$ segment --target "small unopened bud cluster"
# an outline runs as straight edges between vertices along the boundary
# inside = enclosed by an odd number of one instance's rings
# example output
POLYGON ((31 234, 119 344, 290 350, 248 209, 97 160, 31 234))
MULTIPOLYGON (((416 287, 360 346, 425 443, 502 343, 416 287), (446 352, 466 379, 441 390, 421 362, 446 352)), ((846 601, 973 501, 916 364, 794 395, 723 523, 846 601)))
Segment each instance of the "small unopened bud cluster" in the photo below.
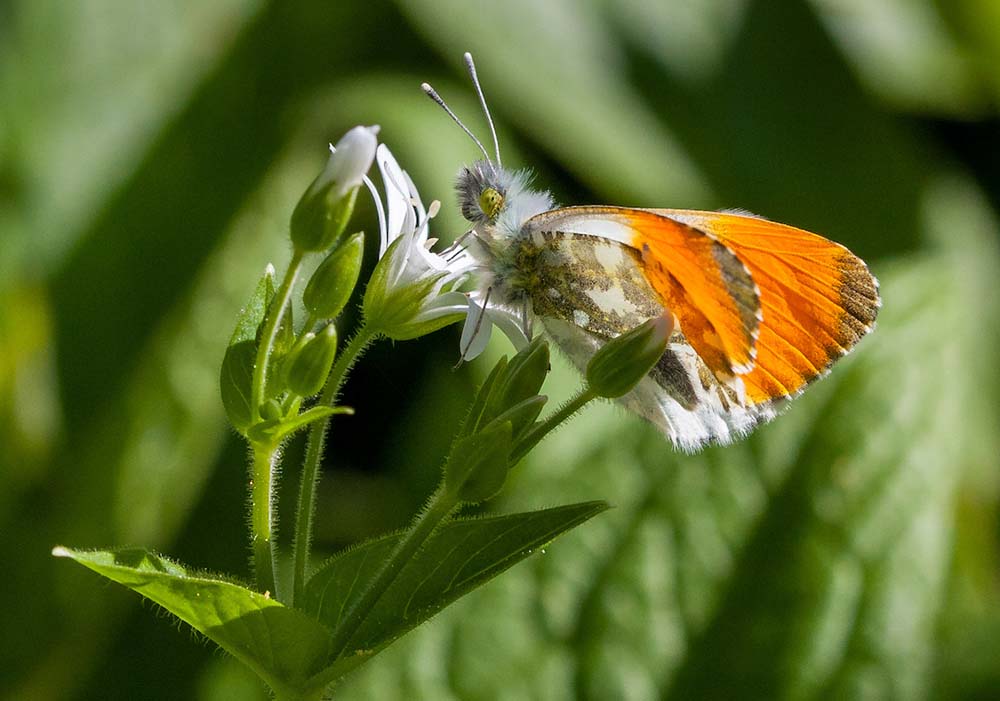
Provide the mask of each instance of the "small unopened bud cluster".
POLYGON ((274 272, 270 265, 251 302, 246 306, 224 359, 221 380, 223 400, 229 418, 234 427, 250 439, 272 441, 299 427, 310 412, 300 412, 302 400, 322 392, 336 357, 338 338, 335 321, 348 303, 358 283, 364 251, 364 234, 344 235, 358 189, 374 160, 378 127, 354 127, 332 148, 327 164, 302 195, 291 217, 290 236, 295 253, 284 284, 289 294, 283 297, 275 292, 274 272), (304 328, 294 331, 291 306, 288 302, 300 265, 307 254, 326 253, 307 283, 301 297, 309 318, 304 328), (266 370, 257 367, 263 355, 266 370), (270 334, 263 333, 268 327, 275 330, 270 334), (267 343, 266 354, 260 345, 267 343))
POLYGON ((511 456, 518 444, 534 425, 548 398, 538 394, 549 368, 549 352, 547 344, 538 338, 523 349, 509 361, 502 357, 479 390, 445 467, 445 488, 460 501, 472 503, 485 501, 501 490, 511 466, 511 456))

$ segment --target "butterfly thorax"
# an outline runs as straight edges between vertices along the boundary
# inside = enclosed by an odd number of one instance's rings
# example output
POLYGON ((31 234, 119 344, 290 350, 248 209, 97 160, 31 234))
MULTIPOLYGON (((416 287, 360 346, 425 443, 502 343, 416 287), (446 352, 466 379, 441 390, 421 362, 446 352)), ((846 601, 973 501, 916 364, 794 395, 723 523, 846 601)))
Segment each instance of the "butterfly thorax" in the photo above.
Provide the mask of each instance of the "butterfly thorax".
POLYGON ((463 214, 474 227, 468 250, 482 263, 492 301, 516 308, 528 308, 539 317, 564 321, 581 327, 605 340, 612 338, 662 312, 662 300, 650 287, 641 271, 641 257, 639 252, 618 242, 595 236, 566 232, 536 224, 541 220, 532 218, 554 207, 550 193, 530 190, 528 173, 507 171, 484 160, 463 168, 458 177, 457 189, 463 214))
POLYGON ((530 173, 526 171, 509 171, 487 161, 478 161, 462 169, 458 175, 456 186, 460 207, 464 217, 473 225, 468 250, 482 264, 493 301, 519 307, 537 293, 542 282, 537 273, 546 252, 533 242, 523 229, 525 224, 531 217, 555 207, 551 195, 547 192, 529 189, 530 173))

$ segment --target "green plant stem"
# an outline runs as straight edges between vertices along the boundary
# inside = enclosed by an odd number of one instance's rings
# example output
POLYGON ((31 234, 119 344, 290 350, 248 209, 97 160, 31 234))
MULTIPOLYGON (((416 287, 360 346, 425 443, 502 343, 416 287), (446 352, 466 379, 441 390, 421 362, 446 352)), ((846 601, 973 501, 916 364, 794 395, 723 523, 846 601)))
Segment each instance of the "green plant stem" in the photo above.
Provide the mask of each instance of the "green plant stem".
POLYGON ((366 590, 342 616, 333 634, 331 648, 334 653, 334 659, 339 658, 350 645, 354 636, 378 601, 395 580, 401 571, 442 522, 448 517, 458 504, 457 494, 447 491, 442 482, 424 509, 410 528, 405 533, 366 590))
POLYGON ((274 463, 277 458, 277 448, 273 446, 264 446, 255 444, 253 448, 253 458, 251 484, 251 536, 256 583, 259 591, 276 594, 275 574, 276 556, 276 549, 272 531, 274 524, 274 463))
POLYGON ((276 701, 321 701, 324 694, 324 690, 321 686, 321 688, 308 691, 303 691, 299 692, 293 691, 287 691, 283 693, 275 692, 275 697, 276 701))
MULTIPOLYGON (((305 585, 305 575, 311 547, 315 511, 316 489, 326 434, 330 418, 316 422, 311 428, 301 478, 297 506, 293 561, 293 584, 291 605, 301 600, 305 585)), ((332 406, 337 399, 347 374, 358 358, 377 335, 363 325, 338 356, 325 385, 318 406, 332 406)))
POLYGON ((310 313, 307 318, 306 322, 302 328, 303 334, 308 332, 312 332, 316 327, 319 321, 319 319, 314 314, 310 313))
POLYGON ((267 372, 271 354, 277 332, 289 301, 295 281, 301 268, 304 254, 300 250, 295 250, 280 286, 269 307, 257 352, 252 383, 251 409, 254 423, 260 420, 260 410, 267 378, 267 372))
POLYGON ((510 465, 514 465, 542 440, 546 435, 571 417, 585 405, 598 396, 588 387, 584 387, 578 394, 566 402, 555 412, 544 420, 538 423, 524 435, 513 448, 509 461, 510 465))

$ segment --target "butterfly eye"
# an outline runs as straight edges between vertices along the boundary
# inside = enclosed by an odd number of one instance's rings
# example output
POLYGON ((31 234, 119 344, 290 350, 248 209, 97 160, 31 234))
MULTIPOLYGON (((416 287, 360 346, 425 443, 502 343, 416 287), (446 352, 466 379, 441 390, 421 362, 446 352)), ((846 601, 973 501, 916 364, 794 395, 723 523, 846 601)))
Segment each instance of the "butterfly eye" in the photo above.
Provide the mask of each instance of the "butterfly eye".
POLYGON ((483 212, 491 221, 495 219, 504 203, 504 197, 500 192, 493 188, 486 188, 481 194, 479 198, 479 206, 483 212))

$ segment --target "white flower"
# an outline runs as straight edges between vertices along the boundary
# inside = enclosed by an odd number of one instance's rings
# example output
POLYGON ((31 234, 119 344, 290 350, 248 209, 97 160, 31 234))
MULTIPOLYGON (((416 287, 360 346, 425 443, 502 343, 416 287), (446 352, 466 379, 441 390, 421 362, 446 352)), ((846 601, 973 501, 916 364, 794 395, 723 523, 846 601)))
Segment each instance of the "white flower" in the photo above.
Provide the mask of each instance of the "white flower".
POLYGON ((455 290, 467 277, 473 262, 466 254, 446 258, 429 250, 436 241, 428 238, 428 224, 439 209, 439 202, 433 201, 429 210, 425 208, 409 175, 402 170, 387 147, 380 143, 376 152, 376 158, 383 180, 386 203, 384 208, 371 180, 364 180, 373 195, 378 215, 380 232, 379 260, 365 293, 364 310, 368 324, 380 333, 399 341, 423 335, 459 320, 466 311, 465 295, 455 290))
POLYGON ((376 160, 383 179, 386 202, 384 209, 372 182, 365 180, 374 198, 380 226, 379 262, 366 291, 364 307, 368 323, 395 340, 414 338, 465 318, 460 347, 461 359, 470 360, 483 352, 490 338, 493 326, 500 328, 519 351, 529 342, 524 319, 512 311, 491 303, 489 289, 464 292, 457 290, 466 280, 483 271, 481 263, 467 251, 461 240, 439 254, 431 250, 436 239, 429 239, 428 225, 441 205, 436 199, 426 210, 413 182, 383 143, 376 150, 376 160))

